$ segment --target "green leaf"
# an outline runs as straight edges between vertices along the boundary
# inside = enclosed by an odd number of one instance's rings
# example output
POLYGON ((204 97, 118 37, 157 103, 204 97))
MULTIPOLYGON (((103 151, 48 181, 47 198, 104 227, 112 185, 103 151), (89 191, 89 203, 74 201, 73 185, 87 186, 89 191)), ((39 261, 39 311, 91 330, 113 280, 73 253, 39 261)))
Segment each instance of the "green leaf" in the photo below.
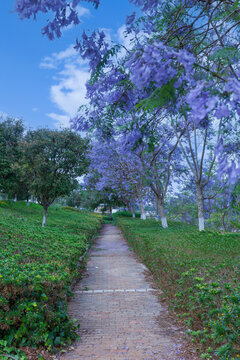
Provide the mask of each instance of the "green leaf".
POLYGON ((176 79, 171 79, 168 83, 164 85, 160 88, 155 89, 153 92, 149 97, 141 101, 137 104, 137 108, 139 109, 143 109, 152 111, 156 108, 159 108, 167 104, 172 100, 175 100, 175 90, 174 86, 176 79))
POLYGON ((210 57, 210 60, 219 60, 223 59, 232 60, 239 60, 240 58, 240 51, 234 47, 224 47, 226 48, 219 49, 214 52, 210 57))

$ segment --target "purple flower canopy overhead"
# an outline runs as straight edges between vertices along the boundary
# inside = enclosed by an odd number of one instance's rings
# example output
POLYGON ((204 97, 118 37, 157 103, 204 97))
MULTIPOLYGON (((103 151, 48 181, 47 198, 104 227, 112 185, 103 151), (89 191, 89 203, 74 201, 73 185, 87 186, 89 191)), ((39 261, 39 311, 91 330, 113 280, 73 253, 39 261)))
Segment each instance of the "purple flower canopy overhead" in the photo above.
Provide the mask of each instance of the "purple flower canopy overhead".
MULTIPOLYGON (((43 35, 47 35, 50 40, 54 39, 56 37, 60 37, 62 33, 62 29, 72 24, 76 25, 80 23, 79 16, 77 12, 76 8, 82 0, 74 0, 70 2, 66 0, 42 0, 38 1, 26 0, 15 0, 15 10, 18 14, 21 19, 33 17, 35 20, 38 13, 46 13, 50 12, 53 13, 53 20, 48 22, 48 23, 42 30, 43 35)), ((92 3, 97 8, 99 4, 99 0, 83 0, 92 3)))
MULTIPOLYGON (((139 129, 132 130, 137 123, 143 128, 141 122, 144 117, 147 124, 155 121, 157 127, 161 114, 170 129, 172 119, 178 117, 177 130, 184 129, 186 123, 193 128, 209 130, 208 135, 213 133, 216 121, 220 124, 219 139, 215 150, 219 165, 219 171, 222 175, 227 174, 231 183, 240 176, 239 150, 229 151, 231 142, 236 144, 238 140, 229 135, 230 128, 236 132, 240 111, 240 75, 238 41, 239 23, 233 16, 235 9, 235 2, 202 2, 195 0, 182 1, 150 0, 130 0, 141 9, 143 17, 138 18, 136 12, 127 17, 126 26, 130 46, 124 49, 124 54, 120 51, 121 47, 110 43, 103 31, 95 31, 90 35, 83 33, 81 41, 77 40, 76 49, 84 59, 88 59, 92 77, 87 86, 87 94, 90 104, 88 108, 81 108, 81 112, 72 121, 76 129, 96 128, 100 136, 115 136, 129 128, 127 123, 133 123, 129 136, 129 145, 132 137, 139 141, 139 129)), ((63 0, 15 0, 15 9, 21 19, 35 17, 40 13, 52 13, 53 17, 41 31, 50 38, 60 37, 63 28, 72 24, 76 25, 80 22, 77 10, 80 0, 67 1, 63 0)), ((98 7, 100 0, 88 0, 93 6, 98 7)), ((145 136, 147 131, 145 126, 145 136)))

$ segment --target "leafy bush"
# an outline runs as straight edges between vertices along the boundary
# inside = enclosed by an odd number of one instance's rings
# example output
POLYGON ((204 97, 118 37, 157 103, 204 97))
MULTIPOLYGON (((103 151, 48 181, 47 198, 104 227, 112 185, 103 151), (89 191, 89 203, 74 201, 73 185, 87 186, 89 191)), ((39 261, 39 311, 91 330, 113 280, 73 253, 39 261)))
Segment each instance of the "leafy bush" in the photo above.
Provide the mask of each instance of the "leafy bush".
MULTIPOLYGON (((128 211, 119 211, 113 214, 114 219, 116 217, 131 217, 132 219, 132 213, 128 211)), ((140 213, 135 213, 136 218, 140 218, 140 213)))
POLYGON ((0 244, 1 248, 0 259, 0 338, 15 346, 44 346, 51 349, 65 343, 69 343, 76 338, 75 326, 73 321, 67 316, 67 299, 71 294, 70 286, 73 280, 79 277, 79 257, 85 252, 88 241, 96 234, 101 222, 101 217, 87 212, 68 212, 64 210, 58 210, 50 209, 49 224, 47 228, 42 228, 40 223, 42 208, 34 203, 27 207, 25 202, 9 202, 9 209, 0 209, 0 244))
POLYGON ((0 207, 6 208, 7 206, 8 208, 8 204, 4 201, 0 200, 0 207))
POLYGON ((208 231, 198 232, 194 226, 170 221, 169 229, 163 229, 153 220, 142 221, 125 218, 117 218, 117 222, 129 242, 152 272, 160 286, 169 300, 171 308, 178 312, 178 316, 186 325, 192 341, 200 344, 203 353, 202 358, 208 359, 215 358, 231 360, 240 357, 240 268, 239 264, 240 242, 240 233, 221 233, 208 231))

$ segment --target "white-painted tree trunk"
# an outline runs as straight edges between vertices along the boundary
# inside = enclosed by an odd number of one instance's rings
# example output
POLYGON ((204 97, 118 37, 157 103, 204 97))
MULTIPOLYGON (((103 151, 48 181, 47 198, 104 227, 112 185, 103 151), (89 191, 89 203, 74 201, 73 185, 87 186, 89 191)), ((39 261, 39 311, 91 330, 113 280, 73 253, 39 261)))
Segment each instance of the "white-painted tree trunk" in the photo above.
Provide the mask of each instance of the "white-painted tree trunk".
POLYGON ((140 206, 141 218, 142 220, 146 220, 146 216, 144 208, 143 203, 141 200, 139 204, 140 206))
POLYGON ((158 208, 158 212, 160 216, 161 220, 162 227, 164 228, 168 228, 168 225, 166 217, 164 210, 163 203, 162 199, 158 198, 157 202, 158 208))
POLYGON ((167 218, 166 217, 164 212, 163 205, 160 209, 160 214, 162 226, 164 228, 168 228, 167 218))
POLYGON ((30 202, 28 198, 27 200, 27 206, 29 207, 30 206, 30 202))
POLYGON ((136 206, 132 205, 131 206, 132 217, 135 218, 136 217, 135 212, 135 207, 136 206))
POLYGON ((17 194, 15 194, 14 201, 15 202, 17 202, 17 194))
POLYGON ((164 228, 168 228, 168 225, 166 216, 161 218, 162 227, 164 228))
POLYGON ((47 208, 44 208, 44 213, 43 218, 42 227, 45 227, 47 222, 47 208))
POLYGON ((197 184, 196 186, 197 192, 198 210, 198 217, 199 231, 203 231, 205 229, 204 214, 204 203, 203 192, 201 186, 197 184))

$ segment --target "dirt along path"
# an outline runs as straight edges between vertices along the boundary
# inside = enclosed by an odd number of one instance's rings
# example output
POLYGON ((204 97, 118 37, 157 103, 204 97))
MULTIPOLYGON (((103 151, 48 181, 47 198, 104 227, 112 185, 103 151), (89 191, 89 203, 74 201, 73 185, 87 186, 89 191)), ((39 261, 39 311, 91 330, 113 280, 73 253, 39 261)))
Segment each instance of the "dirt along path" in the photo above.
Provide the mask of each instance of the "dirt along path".
POLYGON ((159 290, 153 288, 151 278, 144 265, 140 263, 123 238, 119 229, 112 225, 104 225, 91 251, 84 277, 74 290, 74 296, 69 305, 69 312, 72 317, 78 319, 80 323, 80 340, 74 344, 74 350, 61 356, 61 360, 86 360, 90 359, 95 360, 177 360, 198 359, 190 355, 183 355, 182 350, 185 346, 181 332, 171 321, 165 308, 159 303, 158 296, 159 290))

